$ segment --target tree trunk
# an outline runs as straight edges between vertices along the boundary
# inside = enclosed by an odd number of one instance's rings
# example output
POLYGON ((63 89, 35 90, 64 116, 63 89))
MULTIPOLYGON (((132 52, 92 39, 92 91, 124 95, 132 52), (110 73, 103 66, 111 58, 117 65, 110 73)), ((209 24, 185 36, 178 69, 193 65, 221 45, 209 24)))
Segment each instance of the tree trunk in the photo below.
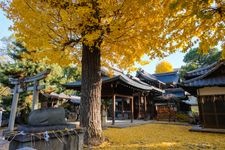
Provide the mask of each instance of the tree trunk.
POLYGON ((102 83, 101 79, 101 75, 100 66, 101 68, 100 59, 101 55, 100 53, 100 49, 96 47, 91 47, 84 44, 83 43, 82 60, 82 75, 81 96, 81 107, 80 112, 81 110, 80 123, 81 127, 86 127, 86 131, 85 136, 84 143, 89 145, 99 145, 102 141, 102 137, 101 116, 101 83, 102 83))

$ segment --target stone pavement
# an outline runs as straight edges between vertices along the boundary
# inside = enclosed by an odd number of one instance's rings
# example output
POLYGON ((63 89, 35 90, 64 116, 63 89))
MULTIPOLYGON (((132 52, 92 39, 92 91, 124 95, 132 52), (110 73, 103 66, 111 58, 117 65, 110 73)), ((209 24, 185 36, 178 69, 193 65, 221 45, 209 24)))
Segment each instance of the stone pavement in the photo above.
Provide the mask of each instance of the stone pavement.
POLYGON ((106 126, 112 128, 123 128, 135 126, 147 124, 154 122, 151 120, 143 121, 145 120, 133 120, 133 122, 132 124, 130 120, 115 120, 115 124, 113 126, 112 124, 112 120, 107 120, 106 126))
POLYGON ((134 120, 132 124, 130 120, 115 120, 115 124, 113 125, 112 126, 112 122, 111 120, 107 120, 107 122, 106 126, 110 128, 123 128, 136 126, 140 125, 149 124, 167 124, 180 125, 184 125, 191 126, 190 124, 181 122, 173 122, 171 121, 172 122, 165 121, 148 120, 147 121, 143 120, 134 120))
POLYGON ((188 131, 201 132, 216 133, 220 133, 225 134, 225 129, 220 129, 206 128, 202 128, 201 126, 197 125, 195 126, 194 126, 188 131))
MULTIPOLYGON (((131 120, 115 120, 115 124, 113 126, 112 124, 112 120, 107 120, 106 126, 103 127, 103 129, 110 128, 124 128, 136 126, 147 124, 167 124, 180 125, 184 125, 191 126, 190 124, 181 122, 172 122, 164 121, 148 120, 133 120, 133 123, 131 123, 131 120)), ((77 122, 70 122, 68 123, 73 124, 77 126, 78 128, 80 124, 79 121, 75 121, 77 122)))

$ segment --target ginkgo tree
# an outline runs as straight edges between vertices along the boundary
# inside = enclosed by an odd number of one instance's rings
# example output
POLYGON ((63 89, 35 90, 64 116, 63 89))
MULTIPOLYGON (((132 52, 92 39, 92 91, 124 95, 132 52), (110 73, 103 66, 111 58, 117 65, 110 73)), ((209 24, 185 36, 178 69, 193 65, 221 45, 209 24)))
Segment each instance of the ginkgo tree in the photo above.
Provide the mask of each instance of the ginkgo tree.
POLYGON ((44 59, 49 63, 58 63, 62 65, 73 63, 81 64, 82 68, 81 105, 81 112, 80 125, 86 128, 85 143, 90 144, 100 144, 103 138, 102 133, 100 113, 101 97, 101 75, 100 66, 106 66, 124 68, 128 70, 132 69, 133 64, 142 62, 142 55, 147 54, 150 59, 157 57, 162 57, 181 48, 185 50, 190 46, 192 37, 195 36, 207 44, 219 40, 223 41, 222 33, 217 34, 216 26, 219 26, 222 31, 218 32, 224 32, 223 28, 224 24, 219 22, 224 20, 217 15, 209 19, 198 14, 196 9, 200 9, 205 5, 210 7, 211 1, 203 0, 184 1, 180 0, 43 0, 39 1, 35 0, 14 0, 3 2, 1 6, 7 12, 8 16, 13 22, 12 31, 13 29, 18 41, 22 41, 29 50, 29 55, 25 54, 23 56, 35 60, 44 59), (218 36, 211 39, 211 34, 218 36))
POLYGON ((208 53, 208 50, 218 45, 222 46, 223 52, 222 57, 225 58, 225 52, 224 54, 225 44, 225 39, 224 35, 225 31, 225 26, 224 22, 225 14, 225 0, 191 0, 193 1, 185 0, 175 0, 170 4, 170 8, 169 15, 174 19, 166 19, 168 26, 164 26, 165 28, 164 30, 168 32, 168 36, 172 37, 174 40, 169 42, 170 45, 181 45, 185 50, 190 47, 194 44, 199 44, 199 50, 201 50, 201 53, 208 53))
POLYGON ((161 61, 161 62, 157 64, 155 71, 155 73, 161 73, 172 72, 173 71, 173 67, 172 64, 167 61, 161 61))

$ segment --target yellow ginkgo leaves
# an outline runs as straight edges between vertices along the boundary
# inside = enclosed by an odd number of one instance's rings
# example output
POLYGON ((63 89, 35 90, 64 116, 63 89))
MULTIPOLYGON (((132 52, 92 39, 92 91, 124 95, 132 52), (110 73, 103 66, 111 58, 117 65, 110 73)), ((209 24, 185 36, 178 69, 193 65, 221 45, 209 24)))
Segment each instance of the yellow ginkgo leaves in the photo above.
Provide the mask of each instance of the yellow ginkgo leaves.
POLYGON ((161 73, 172 72, 173 70, 173 68, 171 64, 167 61, 163 61, 161 62, 158 64, 157 64, 156 68, 155 73, 161 73))

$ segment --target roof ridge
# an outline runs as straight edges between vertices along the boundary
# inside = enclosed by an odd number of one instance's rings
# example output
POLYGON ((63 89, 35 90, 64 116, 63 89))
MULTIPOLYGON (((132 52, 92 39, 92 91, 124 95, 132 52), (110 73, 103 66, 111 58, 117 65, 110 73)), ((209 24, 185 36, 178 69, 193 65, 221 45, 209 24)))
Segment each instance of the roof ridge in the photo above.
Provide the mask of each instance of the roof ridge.
POLYGON ((154 75, 147 72, 143 70, 139 70, 138 69, 137 74, 142 76, 142 77, 146 79, 146 78, 150 80, 152 80, 156 82, 158 82, 162 84, 166 84, 165 83, 157 79, 154 75))
POLYGON ((180 70, 176 70, 176 71, 169 72, 159 73, 152 74, 152 75, 157 76, 159 75, 172 74, 176 73, 180 70))
POLYGON ((183 81, 184 84, 189 83, 193 81, 195 81, 199 79, 204 79, 202 78, 206 77, 211 73, 217 69, 222 65, 225 65, 225 61, 221 61, 217 62, 217 63, 212 69, 211 67, 211 71, 210 69, 206 74, 203 74, 194 78, 187 80, 183 81))
POLYGON ((187 74, 190 73, 192 73, 200 71, 214 67, 219 61, 217 61, 213 63, 204 67, 198 68, 194 70, 187 72, 187 74))

